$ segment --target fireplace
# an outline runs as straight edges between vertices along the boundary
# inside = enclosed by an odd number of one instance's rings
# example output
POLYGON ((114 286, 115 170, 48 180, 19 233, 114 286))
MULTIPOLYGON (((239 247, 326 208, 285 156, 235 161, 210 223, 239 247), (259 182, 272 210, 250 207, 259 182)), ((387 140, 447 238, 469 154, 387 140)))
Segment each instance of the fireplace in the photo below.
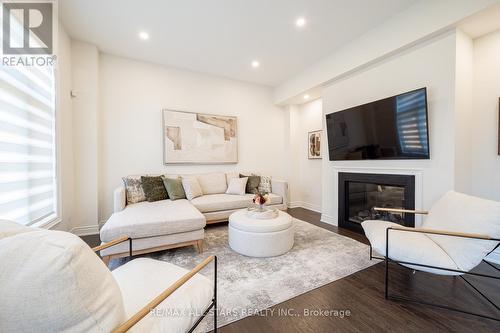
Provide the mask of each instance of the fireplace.
POLYGON ((362 233, 361 223, 366 220, 384 220, 393 222, 410 227, 414 227, 414 214, 398 214, 374 211, 372 207, 384 207, 410 209, 415 209, 415 176, 411 175, 379 174, 355 173, 348 173, 340 172, 338 175, 339 184, 338 191, 339 208, 338 215, 338 223, 339 227, 347 228, 362 233))

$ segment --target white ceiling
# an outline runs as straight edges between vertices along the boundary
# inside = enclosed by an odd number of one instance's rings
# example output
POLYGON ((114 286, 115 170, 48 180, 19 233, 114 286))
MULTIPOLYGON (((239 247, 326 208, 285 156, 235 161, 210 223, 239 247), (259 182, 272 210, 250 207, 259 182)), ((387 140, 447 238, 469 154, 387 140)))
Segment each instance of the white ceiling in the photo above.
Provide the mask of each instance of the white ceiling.
POLYGON ((331 53, 337 48, 367 31, 416 2, 417 0, 143 0, 64 0, 59 2, 60 17, 70 36, 76 39, 93 43, 103 52, 245 81, 274 86, 286 80, 331 53), (300 16, 306 17, 307 23, 303 29, 298 29, 294 22, 300 16), (151 40, 143 41, 138 38, 139 31, 148 31, 151 40), (261 64, 258 69, 253 69, 250 62, 256 58, 261 64))
POLYGON ((468 18, 464 21, 457 26, 473 39, 478 38, 484 35, 500 29, 500 4, 499 4, 481 12, 468 18))

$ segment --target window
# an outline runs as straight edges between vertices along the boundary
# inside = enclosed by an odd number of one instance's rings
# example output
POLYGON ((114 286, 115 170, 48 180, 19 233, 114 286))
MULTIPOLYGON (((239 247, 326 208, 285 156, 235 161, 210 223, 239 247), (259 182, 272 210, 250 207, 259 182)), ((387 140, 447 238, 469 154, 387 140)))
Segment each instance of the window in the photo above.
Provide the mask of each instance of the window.
POLYGON ((399 141, 402 153, 407 154, 427 156, 429 154, 428 150, 426 104, 426 99, 425 92, 421 90, 409 93, 398 96, 396 102, 396 117, 399 141))
POLYGON ((0 219, 8 219, 26 225, 53 219, 57 217, 57 204, 55 130, 55 82, 54 68, 47 66, 43 67, 29 66, 0 66, 0 219))

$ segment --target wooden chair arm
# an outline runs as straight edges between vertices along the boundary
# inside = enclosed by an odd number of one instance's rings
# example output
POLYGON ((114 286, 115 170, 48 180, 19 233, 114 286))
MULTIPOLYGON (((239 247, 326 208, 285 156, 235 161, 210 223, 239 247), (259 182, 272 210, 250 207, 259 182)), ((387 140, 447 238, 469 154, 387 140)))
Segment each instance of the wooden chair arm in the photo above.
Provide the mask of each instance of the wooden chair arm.
POLYGON ((110 247, 128 240, 131 238, 127 236, 123 236, 109 242, 92 248, 92 249, 94 252, 98 252, 102 250, 110 247))
POLYGON ((402 209, 392 208, 387 208, 373 207, 374 210, 378 211, 382 211, 400 213, 404 213, 421 214, 425 215, 429 213, 427 211, 413 210, 402 209))
POLYGON ((387 228, 389 229, 401 231, 405 231, 421 233, 448 236, 454 236, 459 237, 479 239, 488 240, 496 240, 489 237, 491 236, 486 235, 470 233, 466 233, 447 231, 431 229, 421 228, 412 228, 394 227, 390 227, 392 228, 387 228))
POLYGON ((123 333, 128 331, 128 330, 142 319, 164 300, 196 274, 207 265, 214 260, 215 256, 211 255, 198 265, 175 282, 169 287, 156 297, 125 322, 113 330, 113 333, 123 333))

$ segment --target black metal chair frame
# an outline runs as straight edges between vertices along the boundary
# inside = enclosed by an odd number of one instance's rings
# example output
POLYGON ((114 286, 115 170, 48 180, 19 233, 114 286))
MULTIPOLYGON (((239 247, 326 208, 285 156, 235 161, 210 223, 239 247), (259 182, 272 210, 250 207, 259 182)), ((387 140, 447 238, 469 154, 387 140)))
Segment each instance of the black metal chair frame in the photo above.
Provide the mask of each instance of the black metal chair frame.
MULTIPOLYGON (((428 231, 415 229, 403 229, 390 227, 386 229, 386 256, 382 257, 373 256, 372 248, 370 244, 370 259, 377 259, 385 261, 385 299, 390 300, 403 301, 410 302, 432 306, 449 310, 493 320, 500 321, 500 317, 493 317, 456 308, 445 305, 437 304, 425 301, 399 296, 389 295, 389 264, 392 262, 404 267, 409 268, 401 265, 408 265, 428 268, 475 276, 497 280, 500 280, 500 276, 495 276, 487 274, 477 273, 422 264, 396 260, 389 258, 389 234, 391 230, 401 232, 406 232, 429 233, 428 231)), ((449 234, 442 232, 433 231, 432 234, 453 237, 457 237, 481 240, 486 241, 494 241, 499 242, 490 253, 494 252, 500 245, 500 239, 492 238, 487 239, 468 235, 463 235, 449 234)), ((500 313, 500 307, 482 292, 473 284, 463 276, 459 274, 459 277, 465 281, 472 289, 490 304, 500 313)), ((499 268, 488 262, 483 259, 483 261, 497 271, 500 271, 499 268)))
MULTIPOLYGON (((213 332, 217 332, 217 256, 214 256, 214 281, 213 290, 214 294, 211 302, 200 318, 197 319, 197 320, 193 325, 188 331, 188 333, 192 333, 200 323, 207 315, 213 307, 213 332)), ((129 243, 129 257, 132 258, 133 256, 133 251, 132 242, 133 240, 130 236, 126 239, 129 243)), ((101 257, 99 250, 99 257, 101 257)))

